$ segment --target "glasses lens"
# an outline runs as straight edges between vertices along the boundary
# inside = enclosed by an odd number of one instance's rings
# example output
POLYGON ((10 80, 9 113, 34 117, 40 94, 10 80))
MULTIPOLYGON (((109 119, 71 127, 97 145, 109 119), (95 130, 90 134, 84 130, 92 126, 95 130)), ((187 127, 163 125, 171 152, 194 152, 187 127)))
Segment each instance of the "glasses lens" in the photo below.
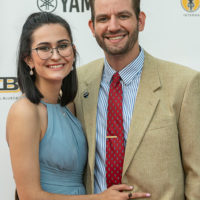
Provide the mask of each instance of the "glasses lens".
POLYGON ((61 56, 66 57, 70 56, 72 53, 73 52, 71 43, 65 43, 61 44, 57 47, 58 51, 61 56))
POLYGON ((61 43, 63 44, 59 44, 56 48, 53 48, 46 46, 36 48, 38 55, 40 58, 45 60, 46 59, 50 58, 52 55, 54 50, 58 51, 55 53, 59 53, 60 56, 67 57, 71 55, 73 51, 71 43, 61 43))
POLYGON ((44 46, 45 47, 41 47, 37 48, 37 52, 40 58, 43 59, 49 59, 47 58, 51 57, 52 53, 51 54, 52 49, 50 47, 44 46))

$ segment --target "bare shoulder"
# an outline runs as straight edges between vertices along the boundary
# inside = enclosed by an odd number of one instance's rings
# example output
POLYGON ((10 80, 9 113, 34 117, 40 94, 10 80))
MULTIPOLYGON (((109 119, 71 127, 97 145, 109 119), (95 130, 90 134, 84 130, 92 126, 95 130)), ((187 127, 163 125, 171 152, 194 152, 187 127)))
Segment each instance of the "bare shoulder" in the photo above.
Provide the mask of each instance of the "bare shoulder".
POLYGON ((39 115, 38 106, 29 101, 27 98, 21 98, 12 105, 9 111, 7 118, 6 130, 7 140, 8 141, 11 134, 14 136, 14 135, 18 134, 18 135, 26 133, 27 135, 32 133, 35 132, 39 132, 40 123, 40 119, 39 115))
POLYGON ((38 112, 37 105, 36 105, 31 102, 26 98, 22 98, 20 99, 13 104, 10 109, 8 115, 8 119, 9 117, 26 118, 24 119, 28 118, 28 120, 31 116, 31 118, 35 116, 37 116, 38 112))

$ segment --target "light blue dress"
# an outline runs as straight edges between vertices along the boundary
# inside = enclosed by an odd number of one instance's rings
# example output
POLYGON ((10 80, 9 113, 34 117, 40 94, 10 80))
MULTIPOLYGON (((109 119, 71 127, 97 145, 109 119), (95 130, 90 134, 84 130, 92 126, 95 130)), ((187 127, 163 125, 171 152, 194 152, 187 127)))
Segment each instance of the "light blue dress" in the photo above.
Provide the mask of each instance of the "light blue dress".
POLYGON ((48 126, 45 135, 41 141, 39 149, 40 171, 40 182, 43 189, 44 190, 51 193, 64 194, 72 194, 76 195, 85 194, 85 188, 83 184, 83 175, 87 158, 87 143, 80 123, 68 109, 57 104, 50 104, 41 102, 46 105, 48 114, 48 126))

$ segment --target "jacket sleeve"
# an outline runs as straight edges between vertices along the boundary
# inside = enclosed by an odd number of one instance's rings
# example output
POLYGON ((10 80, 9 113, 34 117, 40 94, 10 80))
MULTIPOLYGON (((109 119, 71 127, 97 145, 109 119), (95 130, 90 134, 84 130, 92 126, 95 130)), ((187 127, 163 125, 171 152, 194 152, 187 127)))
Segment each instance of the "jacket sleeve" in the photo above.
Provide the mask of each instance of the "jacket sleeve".
POLYGON ((186 86, 181 107, 179 119, 178 123, 180 142, 182 157, 183 167, 185 175, 185 196, 187 200, 200 200, 200 73, 196 73, 191 79, 186 86))

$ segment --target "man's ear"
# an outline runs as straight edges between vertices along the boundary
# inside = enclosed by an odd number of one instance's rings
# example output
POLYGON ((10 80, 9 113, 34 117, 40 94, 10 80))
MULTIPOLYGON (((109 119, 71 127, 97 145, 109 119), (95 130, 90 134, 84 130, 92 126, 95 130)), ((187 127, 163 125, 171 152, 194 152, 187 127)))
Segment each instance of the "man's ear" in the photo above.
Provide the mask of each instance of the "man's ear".
POLYGON ((95 36, 94 23, 93 24, 92 20, 89 20, 88 24, 91 31, 93 35, 94 36, 95 36))
POLYGON ((24 60, 24 62, 31 68, 29 69, 33 69, 34 68, 34 64, 32 58, 29 56, 27 56, 24 60))
POLYGON ((146 16, 144 12, 140 12, 138 21, 139 25, 139 31, 143 31, 145 26, 145 24, 146 16))

